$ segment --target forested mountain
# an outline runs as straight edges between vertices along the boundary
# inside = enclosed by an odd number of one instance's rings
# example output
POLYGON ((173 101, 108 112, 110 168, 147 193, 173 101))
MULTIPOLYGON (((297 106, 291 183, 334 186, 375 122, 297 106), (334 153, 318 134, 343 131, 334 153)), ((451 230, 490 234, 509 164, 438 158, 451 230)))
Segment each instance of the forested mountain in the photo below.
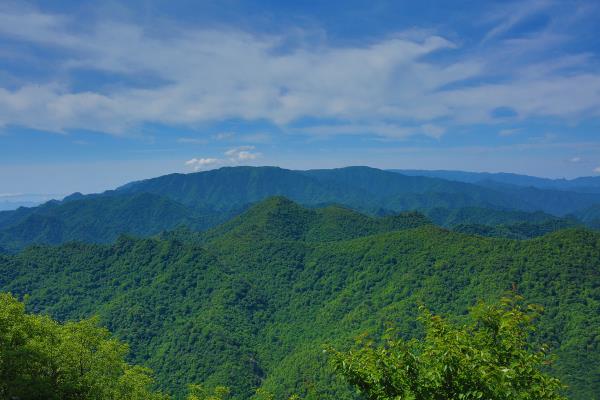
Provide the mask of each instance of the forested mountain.
POLYGON ((549 368, 569 386, 570 399, 595 399, 600 391, 600 312, 600 233, 581 229, 567 229, 528 241, 486 238, 457 233, 431 225, 422 215, 413 213, 392 217, 372 218, 341 207, 307 209, 280 197, 266 200, 227 223, 187 240, 182 232, 172 238, 135 239, 123 236, 111 245, 69 243, 58 247, 32 246, 18 254, 0 256, 0 289, 21 296, 28 294, 27 307, 33 312, 45 312, 59 319, 77 319, 96 314, 111 331, 131 345, 132 361, 154 368, 161 388, 184 388, 189 381, 231 385, 234 399, 248 399, 259 386, 277 394, 277 399, 295 392, 309 399, 354 399, 353 391, 330 373, 321 347, 325 342, 342 348, 363 332, 382 333, 392 320, 407 338, 422 334, 414 319, 420 301, 437 313, 461 316, 479 299, 494 301, 511 288, 546 308, 534 341, 548 343, 558 358, 549 368))
POLYGON ((164 230, 172 229, 180 225, 185 225, 193 229, 204 229, 226 219, 229 215, 225 213, 220 215, 197 208, 185 206, 168 198, 148 193, 118 194, 108 193, 103 195, 79 196, 68 198, 61 202, 50 202, 36 208, 22 208, 4 216, 8 217, 0 222, 0 243, 7 249, 17 250, 31 243, 56 244, 72 241, 96 242, 105 243, 112 242, 121 234, 126 233, 142 236, 152 235, 164 230))
POLYGON ((554 219, 543 222, 535 223, 524 222, 509 224, 490 225, 476 224, 460 224, 453 226, 452 231, 482 236, 515 239, 523 240, 537 237, 566 228, 577 226, 566 220, 554 219))
POLYGON ((438 208, 423 211, 435 224, 450 228, 454 231, 476 235, 492 237, 501 237, 515 239, 529 239, 562 229, 573 227, 582 227, 583 223, 579 219, 569 216, 562 218, 541 212, 527 212, 511 210, 496 210, 483 208, 470 207, 457 209, 438 208))
POLYGON ((405 175, 416 176, 433 177, 455 181, 471 183, 479 183, 487 181, 512 185, 528 187, 534 187, 542 189, 549 189, 580 192, 583 193, 600 193, 600 177, 581 177, 573 179, 557 179, 541 178, 532 176, 507 173, 469 172, 463 171, 441 170, 414 170, 396 169, 391 171, 405 175))
POLYGON ((317 209, 308 209, 283 197, 272 197, 252 207, 248 211, 226 223, 209 231, 202 235, 205 242, 224 235, 236 238, 250 236, 263 240, 267 239, 286 240, 300 240, 314 242, 346 240, 374 234, 428 225, 432 223, 424 215, 416 212, 408 212, 376 218, 365 215, 344 207, 334 205, 317 209))
MULTIPOLYGON (((74 194, 61 201, 52 201, 36 207, 0 212, 0 247, 14 252, 30 244, 58 244, 73 240, 108 244, 121 234, 148 236, 183 225, 194 231, 204 230, 226 221, 256 203, 270 196, 285 196, 301 204, 314 207, 331 204, 338 204, 372 215, 391 215, 402 211, 417 210, 430 217, 435 223, 449 227, 457 225, 487 225, 481 232, 492 232, 496 235, 525 238, 536 236, 556 229, 551 227, 577 226, 576 216, 561 221, 556 217, 576 213, 600 203, 600 194, 539 189, 486 181, 478 185, 435 178, 405 175, 366 167, 353 167, 325 170, 294 171, 273 167, 229 167, 210 171, 188 174, 173 174, 131 183, 117 189, 100 194, 88 195, 74 194), (530 235, 514 234, 503 229, 493 229, 497 225, 509 225, 515 222, 526 222, 543 226, 526 228, 530 235)), ((584 222, 592 227, 595 220, 586 217, 584 222)))
POLYGON ((512 224, 525 222, 534 224, 546 222, 550 220, 558 220, 568 222, 572 224, 577 224, 580 220, 568 217, 562 218, 558 218, 551 214, 540 212, 529 212, 514 210, 503 210, 473 207, 451 209, 447 208, 435 208, 422 211, 436 224, 445 227, 452 227, 461 224, 480 224, 492 226, 503 224, 512 224))
POLYGON ((570 193, 568 197, 564 191, 541 191, 528 192, 517 186, 497 185, 482 186, 436 178, 409 176, 368 167, 351 167, 323 170, 294 171, 275 167, 227 167, 216 170, 191 174, 173 174, 128 184, 116 190, 124 192, 147 192, 169 197, 184 204, 199 203, 219 210, 228 209, 233 205, 238 206, 262 200, 267 196, 281 195, 305 205, 329 203, 339 203, 363 211, 371 212, 380 209, 396 211, 441 207, 455 208, 476 206, 497 209, 513 209, 527 211, 543 211, 564 215, 600 202, 600 194, 570 193))

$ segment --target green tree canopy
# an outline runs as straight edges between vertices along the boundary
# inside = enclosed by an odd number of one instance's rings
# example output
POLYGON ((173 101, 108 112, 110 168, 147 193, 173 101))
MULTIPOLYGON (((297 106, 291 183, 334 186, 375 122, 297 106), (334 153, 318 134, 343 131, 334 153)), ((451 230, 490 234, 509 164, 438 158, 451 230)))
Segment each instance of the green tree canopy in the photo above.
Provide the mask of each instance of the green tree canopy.
POLYGON ((45 316, 27 314, 23 304, 9 294, 0 293, 0 398, 6 399, 83 400, 91 399, 96 400, 110 399, 131 400, 152 400, 167 399, 168 396, 153 392, 150 388, 153 383, 150 370, 126 363, 127 346, 112 338, 107 330, 98 326, 96 319, 89 319, 78 322, 59 323, 45 316))
POLYGON ((433 315, 422 306, 420 320, 425 325, 425 337, 421 340, 402 340, 394 329, 389 330, 381 344, 362 338, 356 349, 345 352, 330 349, 333 367, 368 400, 464 400, 475 399, 498 400, 561 400, 563 387, 559 381, 544 372, 545 367, 550 361, 546 346, 531 346, 527 338, 534 327, 534 321, 541 309, 537 306, 525 306, 519 296, 511 296, 494 305, 481 303, 471 310, 471 321, 468 325, 456 326, 439 316, 433 315))

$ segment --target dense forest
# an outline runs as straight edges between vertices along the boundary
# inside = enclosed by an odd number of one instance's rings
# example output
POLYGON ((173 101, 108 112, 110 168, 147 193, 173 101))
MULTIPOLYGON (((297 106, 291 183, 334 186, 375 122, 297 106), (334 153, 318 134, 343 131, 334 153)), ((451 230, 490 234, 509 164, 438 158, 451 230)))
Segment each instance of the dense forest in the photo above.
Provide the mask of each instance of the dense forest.
POLYGON ((545 368, 568 386, 566 392, 571 399, 594 399, 600 391, 600 233, 578 227, 560 230, 531 240, 492 238, 457 232, 435 226, 421 212, 377 217, 363 215, 345 207, 306 208, 279 196, 260 203, 226 223, 203 232, 180 229, 151 238, 120 237, 112 244, 69 243, 59 246, 31 246, 18 253, 0 255, 0 290, 25 299, 28 311, 47 314, 61 321, 84 319, 97 315, 101 324, 131 346, 127 362, 154 369, 157 389, 172 392, 177 399, 185 396, 188 383, 203 383, 210 387, 229 385, 232 399, 250 399, 258 388, 283 399, 295 394, 307 399, 354 399, 356 392, 330 370, 323 344, 342 350, 351 346, 355 338, 366 333, 381 338, 391 323, 404 339, 424 337, 425 331, 416 320, 419 304, 460 324, 465 321, 468 309, 480 300, 494 302, 511 289, 545 308, 531 341, 532 345, 546 343, 557 358, 545 368))
MULTIPOLYGON (((546 346, 531 346, 529 338, 540 310, 539 306, 526 304, 514 292, 496 304, 479 303, 471 309, 468 325, 455 325, 421 307, 419 321, 425 328, 424 338, 405 341, 393 327, 388 329, 379 346, 365 336, 354 349, 341 351, 326 345, 330 366, 362 395, 370 400, 385 400, 411 397, 416 400, 449 399, 472 399, 507 400, 511 399, 564 400, 564 383, 547 373, 545 366, 551 361, 546 346)), ((152 369, 129 364, 126 360, 127 345, 113 338, 108 330, 99 326, 96 319, 60 323, 47 316, 26 313, 24 305, 10 294, 0 293, 0 395, 2 399, 21 400, 171 400, 171 395, 153 389, 152 369)), ((186 400, 226 400, 230 398, 231 388, 224 386, 208 387, 202 384, 188 384, 186 400)), ((255 400, 275 400, 274 394, 259 387, 251 397, 255 400)), ((291 394, 287 400, 300 400, 299 395, 291 394)))

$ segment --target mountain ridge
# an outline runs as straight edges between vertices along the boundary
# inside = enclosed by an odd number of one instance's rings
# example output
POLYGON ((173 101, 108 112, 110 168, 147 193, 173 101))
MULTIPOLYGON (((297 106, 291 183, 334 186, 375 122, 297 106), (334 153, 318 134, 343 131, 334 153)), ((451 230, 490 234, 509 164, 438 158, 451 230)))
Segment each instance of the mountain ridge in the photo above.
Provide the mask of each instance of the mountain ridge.
MULTIPOLYGON (((478 185, 435 178, 410 176, 368 167, 350 167, 326 170, 293 171, 277 167, 224 167, 216 170, 187 174, 172 174, 130 183, 100 194, 83 195, 77 192, 60 201, 51 201, 37 207, 0 212, 0 247, 14 252, 32 243, 61 243, 70 239, 104 243, 114 240, 119 234, 152 235, 184 225, 193 230, 202 231, 226 221, 254 204, 272 196, 284 196, 303 205, 314 207, 330 204, 339 204, 370 215, 384 215, 413 210, 420 211, 445 226, 452 226, 440 218, 439 209, 456 210, 476 208, 490 210, 485 213, 476 213, 477 218, 456 212, 452 225, 467 224, 487 225, 491 219, 484 214, 493 214, 498 223, 509 224, 511 210, 533 213, 529 216, 521 214, 528 222, 534 223, 538 211, 554 214, 546 219, 571 215, 575 219, 579 212, 600 203, 600 194, 570 192, 522 187, 498 183, 478 185), (455 220, 462 214, 464 220, 455 220)), ((594 226, 595 218, 586 218, 590 213, 582 213, 589 225, 594 226)))
POLYGON ((430 170, 408 169, 389 169, 391 171, 406 175, 417 176, 436 177, 444 179, 460 181, 460 182, 477 183, 487 180, 502 183, 506 183, 514 185, 527 187, 529 186, 544 189, 570 190, 593 193, 600 193, 600 176, 586 176, 569 179, 563 178, 544 178, 533 176, 513 173, 497 172, 499 173, 485 172, 475 172, 455 170, 430 170))

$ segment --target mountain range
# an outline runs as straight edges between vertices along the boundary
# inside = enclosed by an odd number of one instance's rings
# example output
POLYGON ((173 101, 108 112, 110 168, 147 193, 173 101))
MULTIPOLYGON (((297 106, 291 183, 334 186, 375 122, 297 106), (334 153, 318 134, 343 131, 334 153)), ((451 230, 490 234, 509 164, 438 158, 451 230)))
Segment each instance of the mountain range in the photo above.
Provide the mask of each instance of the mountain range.
POLYGON ((537 188, 542 189, 549 189, 580 192, 583 193, 600 193, 600 176, 592 177, 582 177, 571 179, 552 179, 509 173, 469 172, 463 171, 441 170, 424 170, 396 169, 391 171, 411 176, 419 176, 432 177, 461 182, 474 183, 479 183, 492 182, 511 185, 537 188))
POLYGON ((6 251, 15 251, 36 243, 59 244, 74 240, 95 243, 110 243, 123 233, 146 236, 183 226, 195 231, 202 231, 226 221, 246 210, 249 206, 270 196, 284 196, 305 206, 314 207, 337 204, 371 215, 389 215, 404 211, 418 210, 439 225, 488 236, 502 236, 514 238, 530 238, 562 228, 583 224, 593 228, 600 226, 600 183, 599 178, 583 178, 571 181, 546 179, 507 174, 482 174, 448 171, 387 171, 366 167, 351 167, 335 169, 298 171, 272 167, 224 167, 216 170, 186 174, 172 174, 131 183, 100 194, 83 195, 77 192, 60 201, 50 201, 39 206, 0 212, 0 247, 6 251))

